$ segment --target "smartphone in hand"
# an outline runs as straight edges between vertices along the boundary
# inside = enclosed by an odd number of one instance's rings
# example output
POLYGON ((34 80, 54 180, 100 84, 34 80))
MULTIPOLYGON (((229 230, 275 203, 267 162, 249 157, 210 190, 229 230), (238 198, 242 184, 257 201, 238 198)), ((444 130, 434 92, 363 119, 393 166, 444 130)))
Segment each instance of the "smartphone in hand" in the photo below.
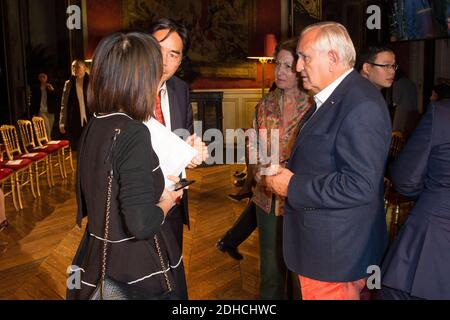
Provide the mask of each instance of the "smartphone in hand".
POLYGON ((181 180, 173 185, 173 191, 177 191, 181 189, 183 189, 187 186, 192 184, 196 181, 194 180, 181 179, 181 180))

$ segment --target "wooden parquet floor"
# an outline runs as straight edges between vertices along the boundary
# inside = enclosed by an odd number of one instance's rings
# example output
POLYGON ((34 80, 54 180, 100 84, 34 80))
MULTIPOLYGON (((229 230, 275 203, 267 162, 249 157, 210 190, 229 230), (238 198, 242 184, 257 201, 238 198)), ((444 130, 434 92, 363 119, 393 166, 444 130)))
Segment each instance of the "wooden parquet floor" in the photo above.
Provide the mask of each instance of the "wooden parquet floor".
MULTIPOLYGON (((45 179, 41 179, 41 198, 33 199, 30 190, 24 190, 24 210, 16 212, 13 207, 11 197, 6 198, 7 216, 11 226, 0 233, 0 243, 8 242, 0 248, 0 299, 28 299, 35 300, 53 299, 57 300, 65 298, 66 269, 70 264, 84 230, 75 227, 75 216, 76 208, 74 175, 69 174, 69 178, 64 181, 55 176, 57 183, 51 190, 47 187, 45 179)), ((253 233, 248 240, 241 245, 240 251, 244 256, 244 260, 236 261, 215 248, 215 243, 226 231, 240 214, 246 202, 234 203, 227 199, 225 195, 238 191, 232 184, 233 179, 232 174, 235 170, 242 169, 243 165, 223 165, 196 169, 188 171, 188 178, 198 181, 190 187, 189 199, 190 203, 191 230, 185 229, 183 255, 190 299, 212 299, 216 300, 229 299, 257 299, 259 266, 257 232, 253 233)))

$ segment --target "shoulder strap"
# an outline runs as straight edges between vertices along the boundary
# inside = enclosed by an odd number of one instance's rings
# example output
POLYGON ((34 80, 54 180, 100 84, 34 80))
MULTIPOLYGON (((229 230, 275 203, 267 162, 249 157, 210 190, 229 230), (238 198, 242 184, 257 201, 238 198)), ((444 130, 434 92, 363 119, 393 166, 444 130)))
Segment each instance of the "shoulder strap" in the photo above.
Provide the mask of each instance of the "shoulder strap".
POLYGON ((106 268, 107 250, 109 231, 109 222, 111 205, 112 185, 113 178, 114 174, 113 165, 113 161, 112 156, 113 150, 116 144, 117 138, 121 131, 120 129, 115 129, 115 133, 113 139, 110 150, 105 160, 106 163, 110 158, 111 167, 108 176, 107 197, 105 211, 105 224, 103 242, 103 250, 101 278, 102 286, 103 287, 104 280, 106 275, 106 268))

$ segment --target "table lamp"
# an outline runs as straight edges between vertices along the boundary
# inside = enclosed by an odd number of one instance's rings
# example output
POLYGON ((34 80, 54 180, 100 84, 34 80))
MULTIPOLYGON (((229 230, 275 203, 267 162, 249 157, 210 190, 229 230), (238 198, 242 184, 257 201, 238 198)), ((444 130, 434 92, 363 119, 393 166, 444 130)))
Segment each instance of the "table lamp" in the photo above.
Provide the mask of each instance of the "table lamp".
POLYGON ((264 54, 261 56, 250 56, 246 58, 251 59, 255 59, 259 61, 262 65, 262 96, 264 96, 265 82, 265 73, 264 75, 265 68, 265 64, 274 59, 273 56, 277 43, 277 41, 275 35, 271 33, 272 34, 266 34, 264 38, 264 54))

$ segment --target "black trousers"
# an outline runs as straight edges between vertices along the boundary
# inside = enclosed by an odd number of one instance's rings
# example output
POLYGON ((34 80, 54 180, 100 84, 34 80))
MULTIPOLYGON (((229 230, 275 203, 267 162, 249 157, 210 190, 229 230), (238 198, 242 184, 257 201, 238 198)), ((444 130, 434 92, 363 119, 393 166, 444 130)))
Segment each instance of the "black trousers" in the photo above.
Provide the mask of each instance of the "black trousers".
POLYGON ((249 203, 231 228, 230 228, 222 239, 226 246, 233 247, 237 247, 250 236, 257 226, 256 209, 256 205, 250 200, 249 203))
POLYGON ((181 250, 183 249, 183 223, 181 207, 180 205, 177 205, 171 209, 167 215, 165 219, 165 223, 167 223, 173 232, 174 234, 178 244, 181 250))

